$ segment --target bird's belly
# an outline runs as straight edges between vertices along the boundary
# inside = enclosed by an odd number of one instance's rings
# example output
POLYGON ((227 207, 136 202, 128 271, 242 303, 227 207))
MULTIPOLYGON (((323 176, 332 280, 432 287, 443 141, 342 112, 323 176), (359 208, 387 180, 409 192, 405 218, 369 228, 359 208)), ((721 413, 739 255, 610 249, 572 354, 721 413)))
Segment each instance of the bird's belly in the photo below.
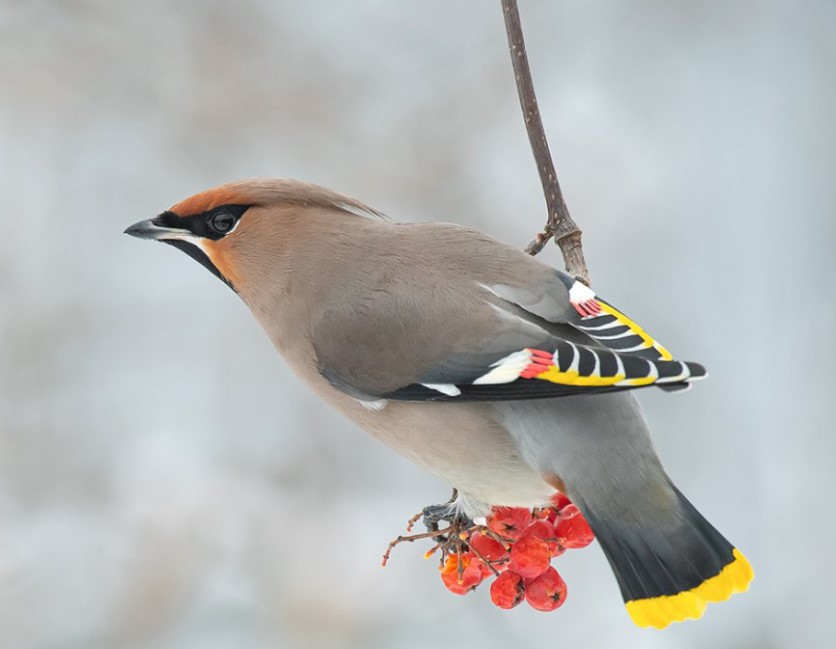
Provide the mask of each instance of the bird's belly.
POLYGON ((336 389, 322 377, 312 360, 313 354, 296 357, 277 344, 299 376, 323 399, 398 453, 447 481, 460 492, 463 509, 472 516, 484 515, 490 505, 533 507, 544 505, 554 490, 522 457, 515 441, 497 420, 495 410, 476 403, 410 402, 388 401, 379 408, 373 408, 336 389))
POLYGON ((471 515, 482 515, 489 505, 532 507, 545 504, 553 490, 531 466, 522 459, 513 440, 503 427, 490 417, 488 410, 473 404, 388 402, 381 410, 371 411, 356 402, 339 408, 376 437, 402 455, 446 480, 460 492, 464 509, 471 515))

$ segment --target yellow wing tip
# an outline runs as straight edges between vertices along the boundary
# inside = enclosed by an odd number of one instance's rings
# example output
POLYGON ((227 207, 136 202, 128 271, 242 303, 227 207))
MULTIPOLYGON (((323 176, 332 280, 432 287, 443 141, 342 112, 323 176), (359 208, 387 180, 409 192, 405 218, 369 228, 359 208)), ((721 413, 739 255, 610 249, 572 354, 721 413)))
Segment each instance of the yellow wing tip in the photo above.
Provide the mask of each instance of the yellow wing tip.
POLYGON ((597 301, 603 312, 612 316, 631 331, 635 335, 641 339, 647 349, 655 349, 660 355, 663 360, 670 361, 674 359, 669 351, 651 336, 638 324, 611 305, 599 299, 597 301))
POLYGON ((655 340, 653 346, 659 353, 662 359, 668 361, 672 361, 673 357, 671 353, 663 346, 655 340))
POLYGON ((735 548, 732 552, 734 559, 716 575, 706 580, 694 588, 676 594, 630 601, 626 603, 627 610, 635 624, 641 627, 653 627, 661 630, 672 623, 701 618, 708 603, 720 602, 729 599, 733 594, 746 591, 754 576, 753 569, 744 555, 735 548))

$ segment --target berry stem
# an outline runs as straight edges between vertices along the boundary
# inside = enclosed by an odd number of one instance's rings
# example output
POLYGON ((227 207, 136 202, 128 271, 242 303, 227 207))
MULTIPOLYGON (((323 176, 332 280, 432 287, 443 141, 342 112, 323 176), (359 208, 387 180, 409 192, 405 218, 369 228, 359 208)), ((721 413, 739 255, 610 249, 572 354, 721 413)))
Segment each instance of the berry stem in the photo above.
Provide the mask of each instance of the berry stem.
MULTIPOLYGON (((493 566, 494 562, 488 559, 473 546, 469 541, 469 535, 468 538, 463 540, 471 552, 480 560, 486 565, 487 565, 496 577, 501 573, 493 566)), ((505 560, 501 559, 496 562, 499 563, 505 560)))

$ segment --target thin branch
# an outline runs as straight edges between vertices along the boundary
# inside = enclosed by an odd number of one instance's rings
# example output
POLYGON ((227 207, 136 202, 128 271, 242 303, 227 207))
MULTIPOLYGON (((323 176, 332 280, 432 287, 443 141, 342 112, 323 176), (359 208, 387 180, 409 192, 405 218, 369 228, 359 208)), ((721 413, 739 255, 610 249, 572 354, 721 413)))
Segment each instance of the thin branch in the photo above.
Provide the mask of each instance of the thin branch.
POLYGON ((588 271, 582 249, 582 232, 571 217, 562 194, 539 112, 524 42, 517 0, 502 0, 508 42, 521 106, 530 143, 536 162, 547 205, 548 219, 545 227, 527 247, 526 252, 532 255, 538 254, 553 236, 562 252, 567 272, 581 280, 586 284, 590 284, 588 271))

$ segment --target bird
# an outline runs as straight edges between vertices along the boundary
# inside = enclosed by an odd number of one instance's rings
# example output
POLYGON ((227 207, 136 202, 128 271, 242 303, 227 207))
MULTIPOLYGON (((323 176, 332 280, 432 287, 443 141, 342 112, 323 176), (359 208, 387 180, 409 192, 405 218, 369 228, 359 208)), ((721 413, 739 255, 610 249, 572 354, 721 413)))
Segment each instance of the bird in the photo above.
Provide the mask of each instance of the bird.
POLYGON ((398 222, 358 200, 312 183, 280 178, 257 178, 220 185, 187 198, 152 219, 139 221, 124 230, 127 235, 173 245, 203 265, 242 299, 293 371, 313 392, 392 449, 450 483, 459 494, 452 507, 470 517, 484 516, 494 506, 539 508, 558 490, 567 495, 586 517, 613 571, 631 619, 639 626, 663 628, 674 622, 701 617, 707 605, 748 589, 754 571, 744 555, 718 532, 679 491, 661 465, 634 390, 652 386, 676 392, 707 376, 702 364, 678 360, 634 321, 579 280, 475 229, 446 222, 398 222))

